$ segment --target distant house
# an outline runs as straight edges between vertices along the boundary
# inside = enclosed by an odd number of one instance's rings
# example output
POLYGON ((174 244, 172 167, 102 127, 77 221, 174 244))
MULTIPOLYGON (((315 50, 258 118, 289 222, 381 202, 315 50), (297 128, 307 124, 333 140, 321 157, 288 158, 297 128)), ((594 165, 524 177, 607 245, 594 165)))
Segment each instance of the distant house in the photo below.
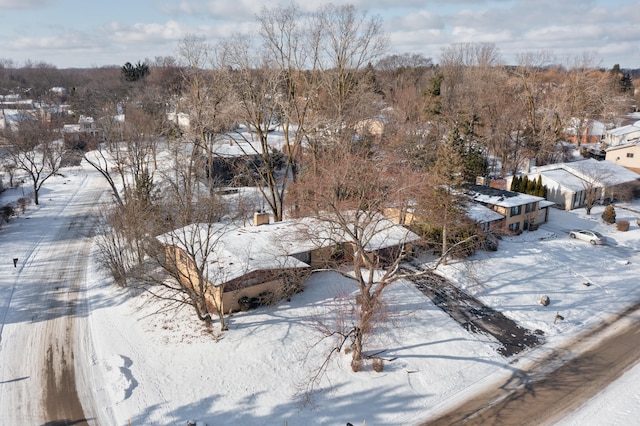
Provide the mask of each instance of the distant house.
MULTIPOLYGON (((188 286, 196 284, 194 262, 205 264, 204 278, 206 282, 208 303, 211 312, 216 311, 218 306, 222 306, 225 313, 240 310, 245 299, 260 298, 267 294, 277 298, 287 284, 287 280, 295 279, 314 268, 325 267, 339 257, 346 260, 353 255, 349 237, 338 229, 332 229, 330 224, 316 219, 308 218, 273 223, 269 224, 269 215, 265 213, 255 213, 253 226, 243 227, 220 224, 207 225, 194 224, 156 237, 164 245, 168 264, 175 265, 183 279, 183 284, 188 286), (197 241, 206 239, 216 240, 204 259, 191 257, 190 252, 202 257, 202 251, 185 246, 185 241, 197 241)), ((375 224, 375 229, 366 230, 372 237, 366 250, 376 254, 382 265, 388 257, 411 250, 411 244, 418 239, 417 235, 381 217, 375 224)))
POLYGON ((263 156, 263 149, 261 143, 251 141, 248 137, 247 140, 235 140, 230 137, 226 139, 221 138, 211 144, 211 158, 207 158, 207 171, 213 180, 225 185, 229 185, 238 184, 242 186, 251 185, 253 181, 250 174, 255 173, 261 164, 263 156))
POLYGON ((87 116, 81 115, 77 124, 68 124, 63 126, 62 133, 66 146, 82 149, 93 146, 102 139, 102 131, 97 127, 93 118, 87 116))
POLYGON ((613 147, 626 144, 636 139, 640 138, 640 121, 635 122, 635 123, 606 131, 603 142, 608 147, 613 147))
POLYGON ((4 96, 0 96, 0 129, 13 130, 17 129, 21 121, 42 118, 47 118, 45 113, 43 117, 43 112, 38 110, 37 106, 33 100, 27 99, 21 99, 19 95, 6 95, 4 96))
POLYGON ((606 127, 604 123, 594 120, 584 120, 581 127, 579 120, 575 118, 571 120, 570 125, 565 131, 565 138, 570 141, 578 145, 585 144, 595 144, 600 142, 603 140, 606 133, 606 127))
POLYGON ((567 163, 560 163, 537 167, 533 168, 528 175, 529 180, 534 180, 541 176, 543 185, 547 186, 547 200, 552 201, 561 209, 570 210, 581 207, 586 205, 589 191, 597 191, 597 200, 604 200, 607 195, 611 197, 615 194, 617 188, 621 185, 636 181, 640 178, 638 174, 614 163, 609 161, 598 161, 594 159, 588 159, 567 163))
POLYGON ((542 197, 494 188, 482 185, 473 185, 468 189, 468 194, 474 202, 479 203, 500 214, 505 219, 499 222, 503 231, 515 233, 517 232, 535 229, 540 223, 545 223, 548 219, 548 209, 553 203, 547 201, 542 197))

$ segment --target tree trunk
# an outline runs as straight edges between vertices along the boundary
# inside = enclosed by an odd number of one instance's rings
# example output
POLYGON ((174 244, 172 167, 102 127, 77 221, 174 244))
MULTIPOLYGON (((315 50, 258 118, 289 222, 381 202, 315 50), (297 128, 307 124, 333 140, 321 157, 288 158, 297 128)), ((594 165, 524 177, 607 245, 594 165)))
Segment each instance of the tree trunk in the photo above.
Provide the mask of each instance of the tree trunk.
POLYGON ((39 193, 38 189, 37 184, 34 183, 33 187, 34 191, 34 203, 35 205, 39 205, 39 193))
POLYGON ((372 303, 373 299, 367 290, 360 291, 360 310, 361 308, 359 322, 354 331, 354 340, 352 346, 352 368, 354 371, 358 371, 361 363, 364 344, 364 337, 370 330, 370 324, 373 313, 372 303))
POLYGON ((363 333, 361 327, 356 327, 355 331, 354 340, 352 347, 352 360, 351 365, 355 372, 355 366, 359 364, 362 360, 363 342, 363 333))

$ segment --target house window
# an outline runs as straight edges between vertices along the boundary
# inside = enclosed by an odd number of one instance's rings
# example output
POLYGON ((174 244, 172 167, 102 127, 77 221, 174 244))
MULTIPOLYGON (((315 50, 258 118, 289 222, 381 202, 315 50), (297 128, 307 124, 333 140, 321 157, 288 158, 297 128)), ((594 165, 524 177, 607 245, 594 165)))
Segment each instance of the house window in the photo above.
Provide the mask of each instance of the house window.
POLYGON ((186 256, 183 252, 180 251, 179 254, 179 258, 181 263, 183 264, 187 264, 188 262, 188 260, 186 256))
POLYGON ((521 214, 522 206, 513 206, 512 208, 511 206, 510 215, 511 217, 516 216, 521 214))
POLYGON ((528 203, 525 208, 525 213, 529 213, 535 211, 535 209, 536 203, 528 203))
POLYGON ((520 222, 516 222, 509 225, 509 230, 514 232, 519 230, 520 228, 520 222))
POLYGON ((626 157, 628 158, 632 158, 634 157, 634 153, 626 153, 626 157))

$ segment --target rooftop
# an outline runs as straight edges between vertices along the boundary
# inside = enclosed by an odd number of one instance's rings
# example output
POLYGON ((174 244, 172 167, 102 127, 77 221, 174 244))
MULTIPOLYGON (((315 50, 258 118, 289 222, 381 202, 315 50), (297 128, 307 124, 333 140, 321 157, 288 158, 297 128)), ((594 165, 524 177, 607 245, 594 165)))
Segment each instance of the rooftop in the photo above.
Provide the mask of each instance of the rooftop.
POLYGON ((532 195, 520 193, 512 191, 503 190, 481 185, 472 185, 469 190, 469 194, 475 202, 476 201, 485 204, 495 205, 508 208, 527 204, 544 200, 544 198, 532 195))
MULTIPOLYGON (((323 247, 327 247, 343 242, 348 242, 352 239, 334 223, 312 218, 303 218, 255 226, 240 226, 222 223, 203 224, 192 224, 156 237, 165 245, 174 245, 183 249, 195 257, 196 262, 201 263, 206 256, 205 274, 213 285, 219 285, 254 271, 284 268, 302 268, 310 266, 293 256, 304 253, 323 247)), ((362 232, 365 249, 373 251, 417 240, 419 236, 379 215, 362 232)))

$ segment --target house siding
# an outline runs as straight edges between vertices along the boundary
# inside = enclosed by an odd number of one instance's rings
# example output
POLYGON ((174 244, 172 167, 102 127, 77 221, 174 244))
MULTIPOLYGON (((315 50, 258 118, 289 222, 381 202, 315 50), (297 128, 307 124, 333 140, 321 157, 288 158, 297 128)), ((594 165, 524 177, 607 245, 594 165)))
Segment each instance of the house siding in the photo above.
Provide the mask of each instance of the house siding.
POLYGON ((607 150, 605 158, 607 160, 613 162, 618 165, 630 169, 640 169, 640 145, 635 144, 624 147, 619 147, 621 148, 607 150))

